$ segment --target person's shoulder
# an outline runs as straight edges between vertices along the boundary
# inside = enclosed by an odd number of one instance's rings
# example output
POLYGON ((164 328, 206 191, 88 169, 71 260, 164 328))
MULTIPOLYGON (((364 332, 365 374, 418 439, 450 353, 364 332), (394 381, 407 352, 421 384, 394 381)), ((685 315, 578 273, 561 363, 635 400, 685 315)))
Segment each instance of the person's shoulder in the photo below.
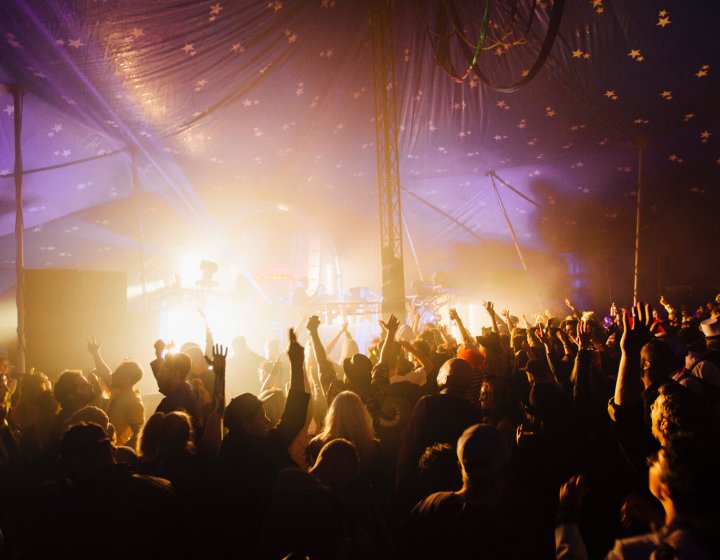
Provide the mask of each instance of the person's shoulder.
POLYGON ((413 515, 423 517, 433 515, 438 512, 445 511, 449 509, 455 509, 462 504, 462 500, 453 491, 443 491, 431 494, 416 504, 412 511, 413 515))

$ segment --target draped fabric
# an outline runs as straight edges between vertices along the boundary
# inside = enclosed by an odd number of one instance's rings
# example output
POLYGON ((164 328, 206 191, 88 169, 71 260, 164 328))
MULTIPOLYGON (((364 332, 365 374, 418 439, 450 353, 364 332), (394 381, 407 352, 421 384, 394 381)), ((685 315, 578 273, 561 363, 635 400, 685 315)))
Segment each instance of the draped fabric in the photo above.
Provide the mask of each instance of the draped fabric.
MULTIPOLYGON (((25 92, 22 112, 27 266, 122 268, 138 273, 137 236, 141 229, 148 261, 166 254, 168 238, 221 238, 258 200, 300 207, 335 239, 341 261, 378 253, 377 181, 371 41, 366 0, 187 1, 183 0, 10 0, 0 3, 0 82, 21 84, 25 92), (138 174, 137 189, 133 183, 131 151, 134 146, 138 174)), ((705 259, 715 257, 711 238, 720 172, 720 98, 717 35, 720 5, 711 0, 585 0, 567 1, 548 58, 533 78, 516 91, 504 92, 488 86, 520 83, 536 63, 551 27, 554 2, 530 0, 479 2, 452 0, 410 0, 394 2, 394 83, 387 84, 397 95, 403 212, 420 267, 427 275, 438 261, 451 270, 488 250, 494 265, 511 268, 520 266, 487 173, 492 170, 524 196, 498 184, 520 244, 535 255, 576 255, 580 262, 629 263, 632 255, 638 163, 637 138, 646 140, 643 257, 651 268, 680 251, 705 259)), ((10 93, 0 93, 0 288, 13 285, 13 105, 10 93)), ((419 276, 406 252, 407 278, 419 276)), ((377 279, 378 264, 372 263, 369 279, 377 279)))

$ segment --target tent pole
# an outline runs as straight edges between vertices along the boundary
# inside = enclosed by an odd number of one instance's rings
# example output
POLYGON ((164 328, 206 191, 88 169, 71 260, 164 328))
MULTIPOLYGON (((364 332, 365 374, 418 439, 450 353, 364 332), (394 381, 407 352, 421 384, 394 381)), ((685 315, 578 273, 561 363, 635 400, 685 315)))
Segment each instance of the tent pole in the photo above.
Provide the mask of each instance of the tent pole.
POLYGON ((145 266, 145 258, 142 222, 142 211, 139 196, 139 182, 137 168, 137 147, 132 144, 129 148, 131 159, 133 192, 136 214, 136 241, 138 246, 140 273, 140 278, 143 309, 147 311, 146 275, 145 266))
POLYGON ((13 95, 14 119, 14 172, 16 207, 15 233, 16 239, 16 297, 17 319, 17 338, 16 371, 20 374, 26 373, 25 321, 25 278, 24 255, 24 221, 22 201, 22 186, 23 170, 21 140, 22 118, 22 99, 25 92, 22 86, 18 84, 8 84, 4 89, 13 95))
POLYGON ((646 146, 646 139, 639 138, 634 141, 634 145, 638 147, 638 166, 637 187, 636 210, 635 248, 634 257, 633 290, 633 303, 637 305, 639 297, 639 250, 641 215, 641 200, 643 181, 644 150, 646 146))
POLYGON ((491 171, 486 174, 490 177, 495 194, 499 205, 507 224, 513 240, 517 254, 522 265, 529 283, 533 291, 541 312, 544 308, 543 303, 536 285, 531 276, 523 255, 514 229, 508 215, 495 181, 496 175, 494 171, 491 171))

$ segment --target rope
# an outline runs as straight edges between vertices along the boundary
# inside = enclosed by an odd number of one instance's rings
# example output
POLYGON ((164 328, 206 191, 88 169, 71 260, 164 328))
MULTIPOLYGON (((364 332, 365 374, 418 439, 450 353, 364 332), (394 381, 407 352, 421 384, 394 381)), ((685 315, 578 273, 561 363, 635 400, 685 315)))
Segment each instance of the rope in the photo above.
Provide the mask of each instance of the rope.
POLYGON ((489 174, 498 203, 507 223, 509 229, 519 258, 539 305, 539 309, 544 309, 538 290, 531 276, 522 253, 515 231, 506 210, 495 181, 495 177, 494 174, 489 174))

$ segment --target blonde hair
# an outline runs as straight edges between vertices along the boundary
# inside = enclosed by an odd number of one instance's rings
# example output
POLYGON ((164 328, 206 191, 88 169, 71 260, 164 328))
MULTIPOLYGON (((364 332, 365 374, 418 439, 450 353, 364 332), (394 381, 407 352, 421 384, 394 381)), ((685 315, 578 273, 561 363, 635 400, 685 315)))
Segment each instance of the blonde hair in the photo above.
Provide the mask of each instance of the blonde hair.
POLYGON ((371 417, 365 405, 358 395, 351 391, 343 391, 334 398, 325 417, 322 431, 311 440, 325 443, 338 438, 346 439, 353 443, 357 449, 362 463, 371 462, 376 454, 378 440, 375 436, 371 417))

